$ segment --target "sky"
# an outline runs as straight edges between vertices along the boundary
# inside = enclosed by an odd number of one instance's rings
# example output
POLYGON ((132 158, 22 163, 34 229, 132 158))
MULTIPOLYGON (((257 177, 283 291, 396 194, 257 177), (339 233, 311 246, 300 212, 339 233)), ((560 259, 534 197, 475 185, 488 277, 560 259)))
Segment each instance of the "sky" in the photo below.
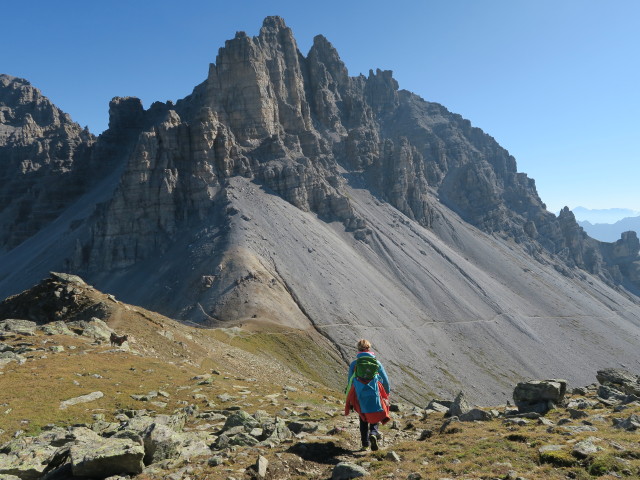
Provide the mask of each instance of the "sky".
POLYGON ((538 193, 552 213, 566 206, 593 209, 623 208, 640 211, 640 1, 634 0, 383 0, 268 1, 264 0, 192 0, 28 1, 0 0, 4 41, 0 53, 0 72, 27 79, 77 122, 99 135, 108 125, 108 103, 114 96, 138 96, 147 108, 152 102, 181 99, 206 78, 209 63, 214 63, 219 48, 239 30, 257 36, 265 15, 280 15, 292 29, 302 54, 306 56, 316 34, 323 34, 334 45, 352 76, 377 68, 392 70, 399 85, 468 119, 493 137, 516 158, 518 170, 535 179, 538 193))

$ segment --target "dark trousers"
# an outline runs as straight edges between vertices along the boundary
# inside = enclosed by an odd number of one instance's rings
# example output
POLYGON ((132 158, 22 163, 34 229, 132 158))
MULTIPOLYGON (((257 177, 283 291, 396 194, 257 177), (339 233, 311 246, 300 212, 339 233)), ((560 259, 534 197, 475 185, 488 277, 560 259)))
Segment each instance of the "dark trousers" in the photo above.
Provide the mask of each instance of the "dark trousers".
POLYGON ((378 423, 373 424, 369 424, 369 423, 359 418, 360 424, 360 432, 361 436, 362 446, 365 447, 370 445, 369 436, 372 435, 379 437, 380 435, 378 431, 378 423))

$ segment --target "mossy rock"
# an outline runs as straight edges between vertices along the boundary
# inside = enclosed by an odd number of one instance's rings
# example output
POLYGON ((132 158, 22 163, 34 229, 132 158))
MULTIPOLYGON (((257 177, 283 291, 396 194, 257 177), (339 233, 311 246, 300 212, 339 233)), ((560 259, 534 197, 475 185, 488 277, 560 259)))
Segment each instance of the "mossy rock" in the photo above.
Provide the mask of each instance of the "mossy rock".
POLYGON ((598 476, 604 475, 609 472, 621 472, 624 470, 629 469, 629 466, 621 459, 609 454, 595 456, 587 468, 587 470, 591 475, 598 476))
POLYGON ((577 461, 571 454, 568 450, 547 450, 549 451, 540 452, 540 459, 541 463, 545 463, 550 464, 556 467, 570 467, 576 465, 577 461))

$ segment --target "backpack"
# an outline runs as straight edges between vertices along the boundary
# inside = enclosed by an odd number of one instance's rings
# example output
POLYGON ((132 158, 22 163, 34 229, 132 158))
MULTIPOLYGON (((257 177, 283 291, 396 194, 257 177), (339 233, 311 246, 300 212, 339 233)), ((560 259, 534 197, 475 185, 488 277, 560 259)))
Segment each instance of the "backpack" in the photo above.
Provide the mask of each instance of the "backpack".
POLYGON ((361 356, 356 359, 356 363, 354 373, 356 378, 359 378, 368 381, 372 380, 379 372, 379 364, 376 358, 371 356, 361 356))

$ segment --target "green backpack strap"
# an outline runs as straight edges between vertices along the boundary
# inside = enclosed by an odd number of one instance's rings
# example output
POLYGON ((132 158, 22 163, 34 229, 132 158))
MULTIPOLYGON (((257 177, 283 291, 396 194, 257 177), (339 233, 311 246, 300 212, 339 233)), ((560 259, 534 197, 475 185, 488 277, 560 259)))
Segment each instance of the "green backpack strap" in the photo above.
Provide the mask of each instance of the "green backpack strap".
POLYGON ((351 377, 350 377, 345 391, 345 395, 348 397, 350 391, 353 384, 353 382, 355 378, 355 369, 354 372, 351 377))

